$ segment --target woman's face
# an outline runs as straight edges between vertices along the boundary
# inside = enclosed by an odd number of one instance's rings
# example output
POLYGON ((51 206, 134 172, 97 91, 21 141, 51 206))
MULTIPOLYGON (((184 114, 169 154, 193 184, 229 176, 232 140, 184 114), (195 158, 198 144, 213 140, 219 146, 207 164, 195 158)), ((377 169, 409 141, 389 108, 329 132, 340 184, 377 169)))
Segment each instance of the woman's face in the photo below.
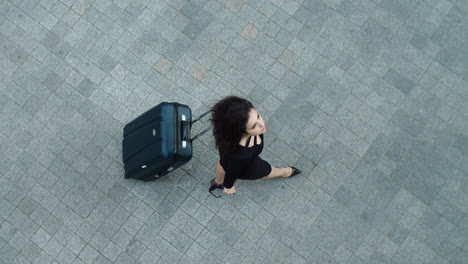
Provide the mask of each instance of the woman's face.
POLYGON ((249 113, 249 118, 247 122, 246 129, 247 134, 254 136, 259 135, 265 133, 266 129, 265 123, 261 115, 253 108, 252 107, 249 113))

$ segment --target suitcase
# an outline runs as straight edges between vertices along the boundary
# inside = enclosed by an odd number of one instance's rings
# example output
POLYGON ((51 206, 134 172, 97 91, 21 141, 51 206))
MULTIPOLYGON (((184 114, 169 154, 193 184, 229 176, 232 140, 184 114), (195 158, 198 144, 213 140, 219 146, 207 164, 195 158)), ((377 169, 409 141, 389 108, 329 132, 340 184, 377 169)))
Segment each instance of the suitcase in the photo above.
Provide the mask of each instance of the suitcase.
POLYGON ((208 111, 192 122, 192 110, 186 105, 174 102, 173 103, 163 102, 144 113, 126 125, 123 131, 122 154, 126 179, 132 178, 147 181, 153 181, 188 162, 192 157, 192 141, 208 131, 209 127, 193 138, 190 136, 192 124, 199 120, 211 111, 208 111))

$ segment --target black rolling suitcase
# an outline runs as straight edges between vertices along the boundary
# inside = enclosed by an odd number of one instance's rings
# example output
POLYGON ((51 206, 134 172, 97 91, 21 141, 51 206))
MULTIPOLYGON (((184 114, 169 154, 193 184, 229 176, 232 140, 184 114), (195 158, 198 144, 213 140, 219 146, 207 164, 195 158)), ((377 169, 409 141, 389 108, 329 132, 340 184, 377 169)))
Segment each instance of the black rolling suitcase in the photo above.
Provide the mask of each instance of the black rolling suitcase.
POLYGON ((192 141, 209 130, 209 127, 196 136, 191 138, 190 134, 192 124, 210 112, 203 113, 200 117, 193 121, 191 109, 187 105, 176 103, 163 102, 144 113, 129 123, 124 127, 123 138, 123 160, 126 179, 132 178, 140 180, 149 181, 155 180, 160 177, 181 166, 190 160, 192 156, 192 141))

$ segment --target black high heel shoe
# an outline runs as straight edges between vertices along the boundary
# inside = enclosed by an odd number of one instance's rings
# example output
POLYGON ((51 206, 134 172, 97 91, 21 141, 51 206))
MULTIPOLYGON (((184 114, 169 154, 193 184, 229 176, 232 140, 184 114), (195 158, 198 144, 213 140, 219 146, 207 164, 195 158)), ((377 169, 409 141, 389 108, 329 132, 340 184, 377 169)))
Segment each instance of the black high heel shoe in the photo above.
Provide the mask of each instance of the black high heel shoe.
POLYGON ((210 185, 212 186, 216 186, 215 190, 216 188, 218 189, 222 189, 224 188, 223 184, 217 184, 215 183, 215 179, 213 179, 210 181, 210 185))
POLYGON ((215 179, 211 180, 210 183, 211 185, 209 189, 210 195, 211 193, 214 197, 218 198, 222 197, 217 195, 216 195, 212 192, 216 189, 223 189, 224 187, 224 185, 222 184, 217 184, 215 183, 215 179))
POLYGON ((292 174, 288 177, 293 177, 299 175, 301 172, 302 171, 296 168, 291 166, 292 170, 292 174))

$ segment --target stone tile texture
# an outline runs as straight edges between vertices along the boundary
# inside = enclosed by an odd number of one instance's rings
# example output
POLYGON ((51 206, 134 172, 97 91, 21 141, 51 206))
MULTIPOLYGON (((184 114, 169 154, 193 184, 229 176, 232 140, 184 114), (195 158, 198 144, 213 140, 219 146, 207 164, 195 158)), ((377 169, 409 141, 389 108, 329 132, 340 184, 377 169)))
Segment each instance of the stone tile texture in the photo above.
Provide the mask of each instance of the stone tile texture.
MULTIPOLYGON (((0 263, 380 263, 468 264, 468 38, 467 0, 51 0, 2 0, 0 4, 0 263), (193 159, 181 168, 154 182, 142 182, 124 179, 121 149, 122 131, 125 124, 160 102, 175 101, 190 105, 195 116, 207 110, 218 100, 227 95, 238 95, 251 100, 267 122, 268 130, 262 157, 275 166, 297 166, 304 172, 296 178, 237 182, 237 195, 216 199, 208 193, 209 182, 214 176, 218 153, 209 132, 194 143, 193 159)), ((193 127, 194 134, 209 123, 205 119, 193 127)))

